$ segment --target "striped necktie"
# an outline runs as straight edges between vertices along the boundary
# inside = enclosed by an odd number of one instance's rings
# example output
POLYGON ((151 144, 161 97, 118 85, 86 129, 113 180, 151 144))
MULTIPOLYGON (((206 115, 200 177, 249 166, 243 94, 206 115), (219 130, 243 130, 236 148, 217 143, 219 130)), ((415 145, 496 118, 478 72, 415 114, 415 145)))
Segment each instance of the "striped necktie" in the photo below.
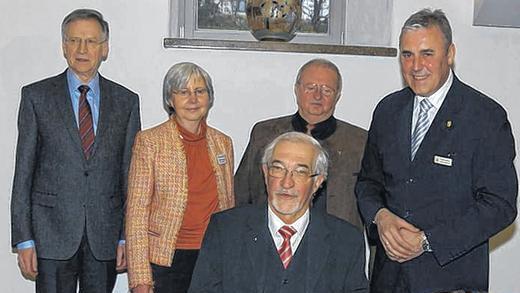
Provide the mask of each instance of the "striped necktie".
POLYGON ((81 141, 83 151, 86 159, 89 159, 91 151, 95 136, 93 126, 92 116, 91 109, 88 103, 87 98, 87 93, 90 89, 87 85, 82 85, 77 88, 81 94, 79 98, 79 133, 81 141))
POLYGON ((420 109, 417 122, 412 136, 411 143, 411 160, 413 161, 417 151, 422 141, 428 130, 429 126, 428 112, 434 105, 426 98, 420 102, 420 109))
POLYGON ((293 235, 297 232, 295 229, 290 226, 285 225, 281 227, 278 231, 283 238, 283 240, 282 244, 278 250, 278 253, 282 262, 284 269, 287 269, 292 258, 292 252, 290 240, 293 235))

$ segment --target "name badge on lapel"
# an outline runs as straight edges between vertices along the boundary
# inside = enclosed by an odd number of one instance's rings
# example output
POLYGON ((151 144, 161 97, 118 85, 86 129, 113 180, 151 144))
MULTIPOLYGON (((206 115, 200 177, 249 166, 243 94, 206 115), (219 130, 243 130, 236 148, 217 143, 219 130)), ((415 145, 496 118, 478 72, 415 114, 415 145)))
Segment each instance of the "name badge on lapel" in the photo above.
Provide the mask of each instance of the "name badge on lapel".
POLYGON ((217 163, 220 165, 225 165, 227 162, 225 154, 220 154, 218 155, 217 156, 217 163))
POLYGON ((452 167, 453 160, 452 158, 444 157, 436 155, 435 154, 433 162, 434 161, 435 164, 451 167, 452 167))

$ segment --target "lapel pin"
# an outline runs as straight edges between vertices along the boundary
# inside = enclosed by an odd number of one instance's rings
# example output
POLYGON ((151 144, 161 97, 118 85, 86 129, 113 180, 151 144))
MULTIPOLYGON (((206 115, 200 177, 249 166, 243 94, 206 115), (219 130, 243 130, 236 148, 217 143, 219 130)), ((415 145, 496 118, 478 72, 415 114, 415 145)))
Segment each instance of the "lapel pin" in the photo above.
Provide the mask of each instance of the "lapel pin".
POLYGON ((254 236, 253 239, 254 242, 257 242, 258 239, 257 236, 254 236))
POLYGON ((445 126, 446 124, 446 128, 452 128, 453 124, 454 123, 450 120, 447 120, 445 126))

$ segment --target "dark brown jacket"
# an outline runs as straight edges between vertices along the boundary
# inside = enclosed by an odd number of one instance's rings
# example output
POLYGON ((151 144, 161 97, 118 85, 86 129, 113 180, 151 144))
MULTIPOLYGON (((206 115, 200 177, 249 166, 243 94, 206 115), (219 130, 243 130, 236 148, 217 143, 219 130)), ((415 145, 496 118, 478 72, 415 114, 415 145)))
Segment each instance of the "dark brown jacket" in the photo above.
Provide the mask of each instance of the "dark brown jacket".
MULTIPOLYGON (((362 223, 358 211, 354 189, 367 136, 367 132, 360 128, 340 120, 336 120, 336 129, 332 135, 320 142, 329 155, 329 164, 326 194, 327 212, 345 220, 362 230, 362 223)), ((253 127, 248 145, 235 175, 235 194, 236 206, 242 206, 248 204, 264 205, 267 197, 261 166, 261 160, 265 147, 279 135, 286 132, 295 131, 291 121, 294 115, 290 115, 259 122, 253 127)))

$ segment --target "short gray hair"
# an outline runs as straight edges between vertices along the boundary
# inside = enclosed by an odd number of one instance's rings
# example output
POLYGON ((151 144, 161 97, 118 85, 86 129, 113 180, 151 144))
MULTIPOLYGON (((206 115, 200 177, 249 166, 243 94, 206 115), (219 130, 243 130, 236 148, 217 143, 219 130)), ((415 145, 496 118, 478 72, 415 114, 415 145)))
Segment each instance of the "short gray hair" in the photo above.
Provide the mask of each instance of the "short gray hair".
POLYGON ((67 15, 64 19, 62 23, 61 28, 62 40, 65 40, 67 36, 66 35, 67 28, 70 23, 79 20, 86 20, 90 19, 94 20, 98 22, 101 28, 103 41, 109 40, 109 28, 108 21, 104 20, 103 16, 99 11, 91 9, 76 9, 67 15))
POLYGON ((448 19, 443 11, 439 9, 434 10, 427 8, 425 8, 411 15, 405 22, 401 30, 399 41, 400 42, 403 35, 406 31, 428 28, 435 26, 439 28, 443 35, 445 44, 446 51, 452 43, 452 30, 448 19))
POLYGON ((175 110, 171 104, 171 97, 173 92, 185 88, 191 77, 201 77, 204 81, 208 92, 209 100, 209 108, 212 107, 214 100, 214 91, 211 78, 205 70, 196 64, 189 62, 182 62, 174 65, 169 69, 164 78, 163 85, 163 106, 169 116, 175 113, 175 110))
POLYGON ((313 172, 323 176, 326 180, 328 173, 328 154, 318 141, 312 137, 304 133, 298 132, 288 132, 278 136, 265 148, 262 159, 262 165, 268 165, 271 163, 274 150, 277 145, 281 142, 305 143, 314 147, 316 151, 316 155, 313 168, 314 168, 313 172))
POLYGON ((296 79, 295 84, 296 85, 300 84, 301 77, 304 71, 310 67, 313 66, 322 66, 327 68, 335 72, 337 79, 336 98, 341 93, 342 87, 342 77, 340 72, 337 66, 332 62, 326 59, 318 58, 309 61, 299 68, 296 79))

